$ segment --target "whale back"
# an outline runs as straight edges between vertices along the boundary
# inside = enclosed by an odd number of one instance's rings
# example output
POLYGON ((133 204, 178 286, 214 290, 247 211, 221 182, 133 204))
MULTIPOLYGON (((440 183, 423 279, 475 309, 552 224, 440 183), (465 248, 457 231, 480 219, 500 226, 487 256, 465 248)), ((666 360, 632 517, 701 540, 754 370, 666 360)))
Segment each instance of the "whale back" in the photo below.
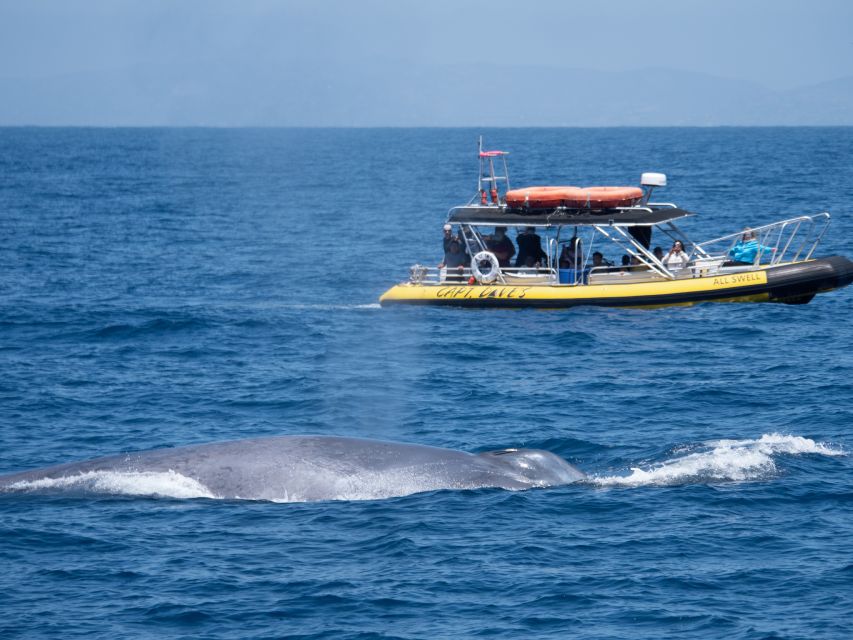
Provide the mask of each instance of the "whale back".
POLYGON ((514 450, 476 454, 437 447, 334 436, 278 436, 187 446, 105 457, 0 477, 0 490, 64 489, 100 493, 127 493, 167 495, 283 501, 349 500, 387 498, 434 490, 493 488, 518 489, 564 483, 577 478, 564 468, 575 469, 559 457, 544 451, 514 450), (180 494, 169 493, 176 482, 180 487, 180 494))

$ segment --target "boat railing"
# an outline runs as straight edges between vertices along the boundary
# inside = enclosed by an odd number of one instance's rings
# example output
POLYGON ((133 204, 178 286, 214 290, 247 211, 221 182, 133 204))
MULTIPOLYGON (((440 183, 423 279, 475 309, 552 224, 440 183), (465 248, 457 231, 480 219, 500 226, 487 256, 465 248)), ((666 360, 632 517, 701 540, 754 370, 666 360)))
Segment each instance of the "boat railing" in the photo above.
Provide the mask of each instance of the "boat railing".
MULTIPOLYGON (((409 282, 415 284, 467 284, 469 280, 474 274, 470 267, 458 268, 432 267, 417 264, 410 267, 409 282)), ((559 276, 556 270, 547 268, 520 267, 522 268, 505 267, 500 269, 492 284, 512 284, 516 285, 537 284, 549 284, 558 282, 559 276)))
MULTIPOLYGON (((576 286, 589 284, 593 280, 599 280, 604 276, 611 276, 616 278, 613 282, 630 280, 667 279, 665 275, 657 272, 645 264, 625 266, 608 265, 594 266, 590 265, 575 269, 569 268, 552 269, 546 268, 501 268, 496 278, 488 284, 519 285, 553 285, 576 286)), ((468 284, 472 276, 477 277, 469 267, 455 268, 431 267, 418 264, 411 266, 409 282, 413 284, 454 285, 468 284)))
POLYGON ((746 231, 752 231, 759 246, 753 265, 765 262, 772 266, 780 263, 804 261, 810 259, 825 233, 830 221, 830 215, 827 211, 817 214, 800 216, 757 227, 753 227, 696 244, 697 248, 706 253, 709 260, 726 260, 746 231))
POLYGON ((588 269, 588 279, 592 282, 616 282, 634 280, 663 280, 674 279, 683 270, 680 268, 671 269, 673 279, 652 268, 647 264, 642 263, 640 264, 622 265, 618 266, 614 265, 610 265, 598 266, 588 269))
POLYGON ((649 207, 664 208, 669 208, 674 209, 678 208, 678 205, 674 203, 664 202, 650 202, 646 204, 649 207))
POLYGON ((670 209, 677 209, 678 205, 674 203, 664 202, 650 202, 645 204, 619 207, 614 207, 614 210, 621 211, 640 211, 648 213, 652 213, 657 209, 665 208, 670 209))

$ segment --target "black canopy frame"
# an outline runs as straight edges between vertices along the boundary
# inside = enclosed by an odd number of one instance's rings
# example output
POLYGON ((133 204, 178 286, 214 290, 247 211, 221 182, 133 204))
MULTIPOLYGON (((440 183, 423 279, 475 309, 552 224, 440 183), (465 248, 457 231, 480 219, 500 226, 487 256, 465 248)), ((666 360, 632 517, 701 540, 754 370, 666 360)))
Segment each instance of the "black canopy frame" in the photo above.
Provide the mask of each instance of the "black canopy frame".
POLYGON ((692 212, 676 207, 637 207, 596 210, 577 210, 560 208, 548 210, 524 210, 508 208, 504 206, 473 206, 456 207, 450 211, 447 222, 453 224, 509 226, 579 226, 583 225, 640 226, 652 226, 694 215, 692 212))

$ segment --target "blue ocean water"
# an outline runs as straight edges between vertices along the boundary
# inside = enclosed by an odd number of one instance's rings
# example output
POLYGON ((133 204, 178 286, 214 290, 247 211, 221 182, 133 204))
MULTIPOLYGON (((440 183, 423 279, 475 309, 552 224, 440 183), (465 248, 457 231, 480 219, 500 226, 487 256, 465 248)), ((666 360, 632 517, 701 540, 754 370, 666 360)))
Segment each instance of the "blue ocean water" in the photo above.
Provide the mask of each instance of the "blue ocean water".
POLYGON ((828 210, 834 218, 819 254, 853 256, 853 129, 391 129, 359 130, 0 129, 0 473, 120 452, 279 434, 338 434, 441 446, 470 451, 522 446, 552 450, 590 474, 583 484, 525 491, 440 491, 384 500, 284 503, 196 498, 169 484, 137 477, 98 494, 28 492, 0 495, 0 637, 357 638, 845 638, 853 636, 853 361, 850 324, 853 288, 820 295, 808 306, 713 304, 657 310, 527 310, 379 309, 376 299, 415 262, 433 264, 441 258, 440 232, 446 210, 474 195, 476 136, 483 133, 489 146, 510 150, 513 184, 635 184, 642 170, 668 173, 665 198, 701 214, 683 225, 694 239, 707 238, 785 217, 828 210))

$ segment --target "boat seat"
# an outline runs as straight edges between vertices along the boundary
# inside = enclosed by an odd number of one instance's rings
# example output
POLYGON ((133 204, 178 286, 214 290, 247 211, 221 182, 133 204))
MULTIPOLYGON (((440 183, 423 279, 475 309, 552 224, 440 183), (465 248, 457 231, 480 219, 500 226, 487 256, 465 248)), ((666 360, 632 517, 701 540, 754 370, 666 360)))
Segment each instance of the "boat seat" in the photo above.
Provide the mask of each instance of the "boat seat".
POLYGON ((622 271, 611 273, 604 273, 592 274, 589 279, 589 284, 623 284, 643 282, 656 282, 668 280, 665 277, 651 270, 644 270, 634 272, 622 271))
POLYGON ((689 266, 694 277, 700 277, 714 274, 720 271, 721 268, 726 259, 725 257, 710 257, 706 258, 697 258, 689 266))
POLYGON ((516 274, 503 273, 503 279, 508 284, 520 284, 524 285, 537 284, 547 284, 553 282, 553 276, 549 274, 528 274, 514 273, 516 274))

